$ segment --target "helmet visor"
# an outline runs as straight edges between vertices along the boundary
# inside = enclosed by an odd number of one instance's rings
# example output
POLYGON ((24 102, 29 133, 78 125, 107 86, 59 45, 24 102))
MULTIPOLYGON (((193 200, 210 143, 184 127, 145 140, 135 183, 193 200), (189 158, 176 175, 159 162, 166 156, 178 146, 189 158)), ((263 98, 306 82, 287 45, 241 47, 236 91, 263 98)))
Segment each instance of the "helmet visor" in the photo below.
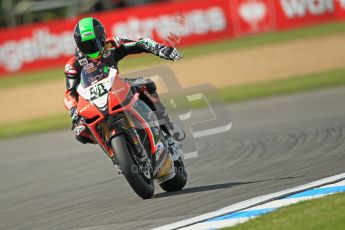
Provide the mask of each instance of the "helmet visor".
POLYGON ((85 54, 88 55, 88 54, 92 54, 101 52, 104 47, 104 42, 97 38, 95 38, 90 40, 84 41, 79 41, 77 45, 80 51, 85 54))

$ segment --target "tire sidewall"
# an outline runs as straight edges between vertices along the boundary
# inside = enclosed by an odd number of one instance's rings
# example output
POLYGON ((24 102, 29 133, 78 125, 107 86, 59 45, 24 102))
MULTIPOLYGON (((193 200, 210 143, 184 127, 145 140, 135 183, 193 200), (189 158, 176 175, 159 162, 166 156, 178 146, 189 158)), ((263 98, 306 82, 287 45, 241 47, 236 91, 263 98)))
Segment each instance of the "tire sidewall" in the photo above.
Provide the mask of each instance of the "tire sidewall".
POLYGON ((116 160, 121 168, 122 172, 130 186, 131 186, 135 193, 144 199, 151 198, 154 194, 154 183, 151 169, 151 177, 149 183, 142 177, 144 177, 140 171, 138 166, 133 160, 124 135, 120 135, 115 137, 111 140, 111 144, 114 151, 116 160))

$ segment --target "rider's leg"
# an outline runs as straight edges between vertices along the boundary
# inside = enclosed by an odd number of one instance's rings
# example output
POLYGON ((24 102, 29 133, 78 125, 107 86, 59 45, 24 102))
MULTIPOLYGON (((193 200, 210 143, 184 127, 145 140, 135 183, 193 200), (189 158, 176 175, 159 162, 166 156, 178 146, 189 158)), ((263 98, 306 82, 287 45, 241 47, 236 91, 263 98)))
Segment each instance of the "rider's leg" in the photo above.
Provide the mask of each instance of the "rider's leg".
POLYGON ((149 101, 148 103, 151 108, 155 113, 157 117, 160 122, 160 125, 165 126, 170 134, 175 140, 180 141, 184 140, 185 138, 185 133, 182 128, 172 121, 165 107, 161 102, 158 94, 156 86, 154 82, 150 80, 147 80, 146 86, 147 90, 144 90, 143 93, 147 98, 149 101))
POLYGON ((152 80, 140 78, 130 79, 125 79, 130 82, 132 86, 137 88, 137 89, 140 94, 140 99, 144 101, 155 113, 160 124, 162 128, 166 127, 166 131, 177 141, 181 141, 185 138, 185 134, 183 130, 176 124, 171 120, 164 106, 161 102, 159 97, 157 93, 157 88, 155 84, 152 80))

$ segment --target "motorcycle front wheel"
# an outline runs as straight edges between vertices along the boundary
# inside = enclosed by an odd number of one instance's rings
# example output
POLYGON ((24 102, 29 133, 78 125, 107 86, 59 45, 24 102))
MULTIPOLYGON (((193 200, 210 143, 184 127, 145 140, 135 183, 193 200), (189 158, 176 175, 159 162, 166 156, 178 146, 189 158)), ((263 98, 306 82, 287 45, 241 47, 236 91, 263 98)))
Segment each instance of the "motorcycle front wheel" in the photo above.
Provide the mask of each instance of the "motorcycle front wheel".
POLYGON ((137 195, 144 199, 150 199, 154 194, 154 182, 151 169, 148 169, 149 173, 141 171, 139 166, 132 157, 130 150, 124 135, 120 135, 115 137, 111 140, 111 145, 115 153, 115 157, 118 164, 121 169, 124 176, 131 187, 137 195))

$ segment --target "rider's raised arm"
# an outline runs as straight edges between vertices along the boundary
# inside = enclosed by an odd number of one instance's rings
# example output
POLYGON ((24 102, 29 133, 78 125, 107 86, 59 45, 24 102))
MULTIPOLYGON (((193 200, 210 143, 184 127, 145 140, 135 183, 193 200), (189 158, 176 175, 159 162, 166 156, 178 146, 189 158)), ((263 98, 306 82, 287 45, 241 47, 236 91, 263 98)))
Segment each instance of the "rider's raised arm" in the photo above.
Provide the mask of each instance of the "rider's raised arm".
POLYGON ((112 41, 114 44, 116 50, 115 55, 115 59, 119 60, 128 55, 133 54, 143 53, 143 52, 147 53, 151 53, 162 58, 169 60, 176 60, 181 58, 182 56, 175 48, 171 47, 167 47, 149 38, 142 38, 136 41, 131 40, 127 39, 117 38, 119 37, 114 36, 112 41))

